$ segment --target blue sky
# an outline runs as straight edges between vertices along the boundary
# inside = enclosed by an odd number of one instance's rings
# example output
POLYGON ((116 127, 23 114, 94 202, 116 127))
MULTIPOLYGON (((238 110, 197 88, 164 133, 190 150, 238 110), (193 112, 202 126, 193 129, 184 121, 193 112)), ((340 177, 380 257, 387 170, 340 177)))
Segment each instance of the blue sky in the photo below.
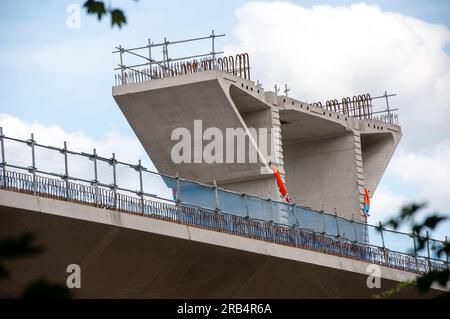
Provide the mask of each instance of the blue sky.
MULTIPOLYGON (((227 37, 219 42, 219 46, 237 42, 233 32, 236 21, 233 10, 247 2, 242 0, 220 1, 112 1, 113 5, 124 9, 130 23, 121 30, 110 28, 108 19, 99 23, 95 17, 82 14, 81 29, 68 29, 65 23, 68 15, 66 11, 67 5, 73 3, 80 3, 84 1, 6 1, 1 12, 0 27, 1 33, 0 52, 2 72, 0 78, 2 84, 0 93, 3 97, 1 111, 18 117, 27 121, 35 121, 49 125, 57 124, 70 131, 81 130, 94 137, 101 137, 107 130, 114 129, 126 134, 132 134, 127 123, 111 97, 111 86, 113 82, 113 68, 118 59, 111 52, 117 44, 132 46, 144 44, 148 37, 159 40, 166 36, 170 39, 176 39, 207 34, 214 28, 217 32, 226 33, 227 37)), ((409 15, 431 22, 449 25, 450 3, 445 1, 370 1, 366 3, 376 3, 384 10, 390 10, 409 15)), ((348 5, 353 1, 293 1, 308 8, 313 4, 348 5)))
MULTIPOLYGON (((85 1, 6 1, 0 14, 0 64, 2 71, 0 75, 2 100, 0 104, 0 113, 8 114, 27 122, 36 122, 47 126, 56 125, 68 132, 81 132, 94 139, 101 139, 110 131, 134 138, 133 133, 111 96, 111 88, 114 82, 114 67, 119 60, 111 53, 116 45, 133 46, 144 45, 149 37, 159 42, 165 36, 170 40, 207 35, 213 28, 218 33, 226 33, 227 37, 218 41, 218 48, 239 46, 242 41, 235 27, 246 23, 235 15, 235 10, 246 5, 248 1, 237 0, 225 1, 133 1, 129 0, 111 1, 112 5, 124 9, 129 22, 123 29, 111 28, 108 19, 98 22, 95 17, 82 14, 80 29, 69 29, 66 25, 67 14, 66 9, 69 4, 76 3, 81 4, 85 1)), ((384 12, 389 11, 416 18, 428 23, 437 24, 450 28, 450 1, 436 1, 387 1, 364 1, 369 4, 375 4, 384 12)), ((415 199, 422 194, 423 181, 397 174, 395 168, 383 178, 382 185, 397 202, 415 199)), ((420 148, 415 146, 413 138, 405 138, 403 151, 405 159, 415 156, 415 163, 436 152, 433 146, 440 145, 448 136, 446 131, 440 130, 441 134, 431 143, 420 148)), ((305 8, 320 4, 346 7, 360 1, 290 1, 305 8)), ((408 112, 407 105, 402 105, 404 114, 408 112)), ((342 96, 347 95, 353 92, 343 92, 342 96)), ((271 89, 272 85, 268 83, 266 89, 271 89)), ((445 52, 450 53, 447 45, 445 52)), ((435 205, 441 209, 444 205, 435 205)))

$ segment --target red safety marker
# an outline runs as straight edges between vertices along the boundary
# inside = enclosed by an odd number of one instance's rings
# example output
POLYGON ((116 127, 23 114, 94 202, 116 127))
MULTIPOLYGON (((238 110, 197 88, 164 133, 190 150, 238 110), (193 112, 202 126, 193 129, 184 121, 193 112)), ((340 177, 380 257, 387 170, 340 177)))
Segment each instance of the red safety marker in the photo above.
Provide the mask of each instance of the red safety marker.
POLYGON ((279 170, 276 166, 272 164, 271 167, 273 171, 276 178, 277 184, 280 192, 283 198, 289 203, 289 198, 286 187, 281 177, 279 170))

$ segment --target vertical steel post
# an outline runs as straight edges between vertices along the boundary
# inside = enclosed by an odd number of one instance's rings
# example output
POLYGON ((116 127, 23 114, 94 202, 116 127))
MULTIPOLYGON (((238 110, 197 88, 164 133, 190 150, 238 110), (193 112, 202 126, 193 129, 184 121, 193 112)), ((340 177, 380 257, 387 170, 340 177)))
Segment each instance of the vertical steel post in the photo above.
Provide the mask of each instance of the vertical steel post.
POLYGON ((384 239, 383 230, 381 222, 379 222, 379 229, 382 242, 383 254, 385 264, 387 261, 388 263, 388 255, 385 249, 386 247, 385 248, 385 243, 384 239))
POLYGON ((151 48, 152 44, 150 38, 148 38, 148 45, 149 61, 150 75, 152 75, 152 55, 151 48))
POLYGON ((417 256, 417 249, 416 238, 416 234, 413 230, 412 236, 413 240, 414 254, 415 261, 416 265, 416 270, 419 271, 419 268, 417 256))
MULTIPOLYGON (((447 249, 445 249, 446 256, 446 260, 447 268, 450 269, 449 260, 449 254, 447 249)), ((446 235, 445 238, 445 247, 448 247, 449 243, 448 241, 448 237, 446 235)))
POLYGON ((141 164, 141 160, 139 160, 138 163, 139 176, 140 190, 141 207, 141 211, 143 215, 144 213, 144 194, 143 183, 143 179, 142 170, 143 168, 141 164))
POLYGON ((391 116, 389 103, 388 98, 387 91, 385 91, 384 94, 386 102, 387 109, 386 109, 387 111, 387 115, 389 120, 389 124, 390 122, 392 125, 392 121, 391 116))
POLYGON ((351 221, 353 229, 354 234, 355 242, 358 242, 358 238, 357 234, 356 225, 354 217, 354 214, 352 214, 352 218, 351 221))
POLYGON ((164 37, 164 41, 163 54, 164 58, 162 59, 165 60, 166 64, 165 62, 166 70, 165 68, 164 73, 165 75, 170 67, 169 63, 168 46, 168 42, 166 38, 167 37, 164 37))
POLYGON ((250 217, 249 214, 248 204, 247 200, 247 196, 246 194, 242 194, 244 203, 244 205, 246 213, 246 217, 250 217))
POLYGON ((32 188, 33 194, 36 194, 36 170, 35 151, 35 144, 34 135, 35 134, 31 133, 31 137, 30 141, 32 157, 32 164, 31 168, 33 181, 32 184, 32 188))
POLYGON ((1 151, 2 161, 0 164, 2 168, 2 174, 3 174, 2 178, 3 186, 6 187, 6 166, 5 153, 4 140, 3 129, 4 128, 0 127, 0 145, 1 151))
POLYGON ((69 199, 69 186, 68 175, 69 177, 68 170, 68 162, 67 147, 67 143, 68 142, 64 141, 64 146, 63 150, 65 166, 65 173, 63 177, 63 178, 65 181, 66 186, 65 189, 65 193, 66 199, 69 199))
POLYGON ((98 193, 98 179, 97 160, 97 155, 95 147, 93 150, 93 154, 94 170, 94 179, 93 181, 95 189, 95 204, 97 205, 99 204, 98 193))
POLYGON ((112 153, 112 157, 111 161, 113 169, 113 184, 114 202, 114 208, 117 209, 117 183, 116 166, 117 162, 115 158, 115 153, 112 153))
POLYGON ((184 214, 182 214, 182 210, 180 209, 181 199, 181 191, 180 178, 178 170, 177 169, 175 178, 176 184, 175 200, 176 210, 177 214, 180 219, 181 220, 185 220, 186 215, 184 214))
POLYGON ((417 256, 417 252, 416 237, 416 233, 414 232, 412 233, 413 243, 414 251, 414 255, 417 256))
POLYGON ((383 232, 383 228, 381 222, 379 222, 379 229, 382 242, 382 245, 383 249, 385 248, 385 244, 383 232))
POLYGON ((274 217, 273 206, 270 192, 269 191, 268 198, 269 205, 270 211, 270 215, 271 219, 268 221, 272 222, 274 221, 274 217))
POLYGON ((216 180, 213 180, 213 186, 215 194, 216 206, 217 211, 220 211, 221 210, 220 207, 219 195, 218 192, 216 180))
POLYGON ((429 242, 429 233, 427 229, 426 234, 426 239, 427 251, 427 255, 429 267, 429 271, 432 271, 431 262, 431 258, 429 242))
POLYGON ((121 75, 121 85, 126 84, 126 82, 124 78, 124 71, 125 69, 123 63, 123 49, 121 45, 119 45, 119 53, 120 59, 121 75))
POLYGON ((326 226, 325 215, 325 211, 323 210, 321 211, 322 217, 322 224, 323 228, 322 233, 325 234, 326 234, 326 226))
MULTIPOLYGON (((267 232, 267 236, 273 235, 274 234, 270 231, 272 227, 272 224, 274 221, 273 206, 271 197, 271 193, 269 191, 268 195, 268 199, 267 199, 269 203, 270 212, 271 218, 269 221, 269 225, 267 225, 268 227, 267 232)), ((275 239, 274 235, 272 238, 275 239)))
POLYGON ((176 194, 175 199, 177 203, 181 202, 181 191, 180 178, 179 173, 180 172, 176 171, 176 194))
POLYGON ((340 234, 338 222, 338 218, 336 209, 334 209, 334 214, 336 226, 337 233, 337 237, 340 237, 340 234))
POLYGON ((214 29, 213 29, 211 34, 212 42, 212 51, 213 65, 213 69, 216 69, 216 62, 215 55, 216 57, 215 48, 215 38, 214 29))
POLYGON ((300 226, 300 222, 297 218, 297 217, 295 213, 295 208, 296 206, 294 201, 292 201, 291 205, 290 203, 292 215, 294 216, 297 223, 297 226, 300 226))

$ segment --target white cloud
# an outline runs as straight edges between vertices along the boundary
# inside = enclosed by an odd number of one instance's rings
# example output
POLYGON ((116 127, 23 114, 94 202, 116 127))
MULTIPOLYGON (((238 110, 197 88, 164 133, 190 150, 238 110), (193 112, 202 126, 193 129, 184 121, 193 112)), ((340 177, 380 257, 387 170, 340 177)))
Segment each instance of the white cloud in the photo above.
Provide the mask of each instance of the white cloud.
POLYGON ((251 2, 235 10, 237 22, 234 32, 239 42, 226 48, 226 53, 248 52, 251 60, 252 80, 261 80, 266 90, 271 90, 276 82, 278 86, 286 84, 291 88, 290 96, 309 102, 320 101, 369 92, 374 96, 386 91, 399 94, 391 100, 391 106, 400 108, 399 117, 403 132, 403 139, 393 160, 386 173, 398 179, 411 190, 407 195, 392 185, 380 185, 372 201, 371 222, 383 221, 397 213, 402 204, 415 200, 428 200, 430 209, 450 210, 450 151, 449 145, 450 127, 450 58, 444 49, 450 44, 450 30, 445 26, 433 24, 392 12, 383 12, 379 7, 362 3, 346 7, 314 6, 310 9, 287 2, 251 2))
POLYGON ((432 208, 441 211, 450 212, 450 138, 437 145, 435 149, 428 153, 420 152, 414 152, 401 150, 391 164, 390 173, 405 183, 414 185, 419 199, 428 201, 432 204, 432 208))
POLYGON ((246 52, 250 54, 253 77, 262 81, 266 89, 272 90, 274 82, 283 85, 287 83, 291 88, 290 95, 305 101, 312 102, 369 92, 372 96, 382 94, 385 90, 399 95, 391 99, 392 106, 400 108, 400 118, 405 135, 404 144, 412 147, 425 143, 432 143, 450 135, 450 127, 446 121, 450 116, 450 58, 444 50, 450 40, 450 30, 444 26, 432 24, 413 18, 394 13, 381 11, 377 6, 357 4, 346 7, 313 6, 310 10, 288 2, 253 2, 238 8, 235 12, 237 23, 234 31, 240 43, 225 48, 227 52, 246 52))
POLYGON ((368 219, 368 222, 373 225, 377 225, 379 221, 384 222, 397 214, 403 205, 407 203, 407 199, 403 195, 395 193, 384 187, 380 186, 377 190, 373 197, 371 201, 370 215, 368 219))
POLYGON ((136 138, 124 136, 116 132, 108 132, 102 139, 96 140, 82 132, 67 132, 62 128, 55 125, 46 126, 37 122, 29 123, 18 118, 7 114, 0 114, 0 125, 3 129, 5 135, 21 139, 29 139, 31 133, 34 133, 36 139, 40 144, 58 146, 62 147, 65 140, 70 149, 81 152, 92 153, 94 147, 99 154, 106 157, 111 157, 113 152, 124 161, 135 162, 144 155, 142 147, 136 138))
MULTIPOLYGON (((396 179, 398 185, 405 185, 408 189, 409 197, 397 188, 395 192, 389 185, 381 185, 375 193, 371 201, 371 215, 368 220, 369 223, 375 225, 380 221, 384 222, 390 218, 398 216, 398 213, 403 205, 413 202, 427 202, 425 208, 418 212, 414 218, 415 222, 421 222, 429 215, 436 212, 440 215, 446 216, 450 219, 450 138, 439 143, 431 152, 421 152, 401 150, 389 165, 388 173, 392 179, 396 179)), ((450 225, 450 220, 440 223, 432 233, 433 238, 442 239, 449 235, 450 225)), ((404 225, 400 230, 409 231, 408 225, 404 225)))
MULTIPOLYGON (((30 138, 30 134, 34 132, 34 139, 38 144, 62 148, 65 140, 69 150, 80 153, 81 152, 92 154, 95 147, 98 155, 107 158, 111 158, 113 151, 119 161, 132 164, 137 164, 139 159, 143 160, 142 165, 153 171, 156 171, 137 138, 122 135, 116 132, 108 132, 100 139, 95 139, 82 132, 67 132, 62 128, 56 125, 46 126, 37 122, 29 123, 7 114, 0 114, 0 126, 7 137, 12 137, 17 139, 26 140, 30 138)), ((64 156, 59 152, 39 147, 35 147, 36 169, 47 172, 64 175, 64 156)), ((31 148, 25 144, 5 139, 5 160, 9 164, 25 167, 31 166, 31 148)), ((94 180, 94 165, 92 161, 82 156, 68 155, 69 176, 90 180, 94 180)), ((120 187, 135 190, 139 190, 139 177, 137 171, 124 165, 117 165, 117 183, 120 187)), ((144 173, 144 191, 169 198, 173 197, 171 192, 156 175, 144 173)), ((105 184, 111 184, 113 180, 112 168, 107 162, 98 161, 98 180, 105 184)))

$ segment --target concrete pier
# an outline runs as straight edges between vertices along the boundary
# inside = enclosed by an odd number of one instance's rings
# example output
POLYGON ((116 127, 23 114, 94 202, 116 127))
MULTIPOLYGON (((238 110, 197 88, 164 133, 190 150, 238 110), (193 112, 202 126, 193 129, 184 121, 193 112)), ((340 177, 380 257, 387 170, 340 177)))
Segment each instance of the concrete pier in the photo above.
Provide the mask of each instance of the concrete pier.
POLYGON ((251 81, 221 70, 210 70, 143 82, 126 84, 113 87, 114 98, 150 157, 160 172, 172 175, 178 174, 187 178, 207 183, 217 182, 218 186, 244 193, 281 199, 273 175, 262 172, 261 167, 271 162, 278 166, 285 179, 289 193, 296 203, 318 210, 336 211, 338 215, 350 219, 354 216, 359 220, 363 220, 362 208, 365 188, 373 195, 401 137, 401 128, 397 125, 368 118, 360 119, 309 104, 268 91, 251 81), (172 130, 181 126, 194 134, 195 120, 202 120, 203 130, 212 127, 217 128, 225 134, 226 128, 238 128, 245 131, 249 140, 246 151, 258 153, 258 162, 232 163, 174 163, 171 158, 171 150, 177 142, 171 139, 172 130), (266 128, 272 131, 268 152, 261 152, 259 142, 262 137, 252 133, 249 128, 266 128))

